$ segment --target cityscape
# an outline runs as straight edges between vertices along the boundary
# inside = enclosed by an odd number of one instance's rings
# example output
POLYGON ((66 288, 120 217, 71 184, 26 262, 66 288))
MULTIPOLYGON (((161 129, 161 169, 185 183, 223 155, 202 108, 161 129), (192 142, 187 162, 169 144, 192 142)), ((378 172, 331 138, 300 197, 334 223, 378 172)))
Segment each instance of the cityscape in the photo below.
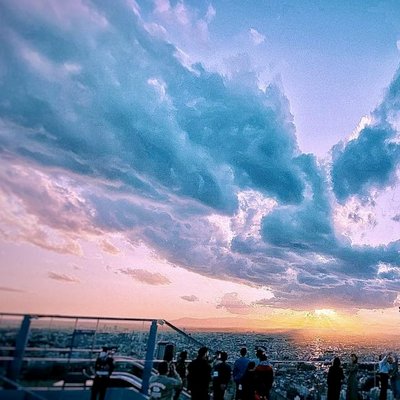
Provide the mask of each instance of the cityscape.
MULTIPOLYGON (((208 361, 215 368, 220 352, 232 366, 244 346, 252 360, 260 346, 266 350, 257 360, 258 396, 268 393, 272 366, 275 376, 270 400, 378 400, 400 400, 400 372, 396 383, 384 390, 400 354, 400 0, 0 0, 0 400, 85 400, 107 392, 108 400, 147 400, 151 378, 158 379, 156 367, 167 369, 185 349, 190 363, 203 345, 209 349, 208 361), (341 362, 334 397, 326 382, 336 357, 341 362), (104 370, 97 370, 96 361, 103 352, 104 370)), ((203 392, 207 398, 209 365, 201 360, 207 377, 203 392)), ((234 400, 235 384, 231 382, 225 400, 234 400)), ((192 394, 185 390, 175 396, 188 400, 192 394)))
MULTIPOLYGON (((276 399, 309 399, 322 400, 326 399, 327 385, 327 373, 334 357, 340 357, 345 371, 352 353, 357 353, 359 360, 358 380, 360 396, 365 399, 377 399, 379 395, 379 377, 377 370, 379 355, 389 353, 400 354, 400 342, 394 337, 373 338, 362 336, 349 336, 309 335, 301 333, 223 332, 184 330, 178 332, 165 326, 164 321, 158 321, 157 345, 154 357, 155 362, 165 357, 166 345, 173 346, 172 358, 176 359, 177 355, 184 350, 188 351, 189 357, 188 362, 196 357, 199 346, 204 345, 209 348, 209 361, 214 364, 217 351, 226 351, 228 355, 228 362, 232 365, 239 356, 239 350, 243 347, 248 348, 248 357, 254 360, 256 349, 262 345, 275 372, 273 394, 276 399)), ((117 370, 132 373, 137 366, 127 361, 128 358, 138 362, 144 362, 148 338, 148 322, 125 325, 112 321, 101 326, 97 322, 95 329, 89 327, 90 323, 86 323, 84 328, 71 324, 53 322, 50 328, 47 323, 38 324, 31 329, 25 353, 25 360, 21 380, 28 386, 56 385, 67 371, 90 370, 98 353, 104 345, 114 348, 117 370)), ((18 330, 17 325, 13 326, 3 323, 0 330, 0 356, 2 372, 5 373, 6 362, 12 354, 13 347, 18 330)), ((232 397, 234 384, 231 384, 227 394, 232 397)), ((392 392, 388 390, 388 400, 393 400, 392 392)), ((342 389, 342 396, 345 396, 346 383, 342 389)))

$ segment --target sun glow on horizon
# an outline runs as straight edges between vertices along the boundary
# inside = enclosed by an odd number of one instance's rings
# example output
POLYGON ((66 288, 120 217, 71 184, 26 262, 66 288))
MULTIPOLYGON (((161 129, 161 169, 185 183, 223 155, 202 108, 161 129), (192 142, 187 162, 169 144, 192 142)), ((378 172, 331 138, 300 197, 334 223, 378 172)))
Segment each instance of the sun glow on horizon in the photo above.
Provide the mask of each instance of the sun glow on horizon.
POLYGON ((332 318, 337 316, 337 314, 335 310, 331 309, 317 309, 313 311, 316 316, 325 317, 330 317, 332 318))

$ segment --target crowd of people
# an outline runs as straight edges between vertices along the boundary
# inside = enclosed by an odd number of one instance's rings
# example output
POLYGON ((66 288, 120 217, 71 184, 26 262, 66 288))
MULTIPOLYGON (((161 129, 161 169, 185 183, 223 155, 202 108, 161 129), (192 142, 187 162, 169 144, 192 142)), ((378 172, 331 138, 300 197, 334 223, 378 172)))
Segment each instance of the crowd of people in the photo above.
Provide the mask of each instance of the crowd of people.
MULTIPOLYGON (((353 353, 351 355, 345 371, 341 365, 340 357, 335 357, 332 364, 329 369, 327 380, 328 387, 327 400, 339 400, 342 387, 342 384, 346 381, 347 385, 346 392, 346 400, 358 400, 360 399, 358 387, 359 385, 357 373, 358 373, 358 359, 357 355, 353 353)), ((398 360, 396 356, 390 353, 379 357, 377 376, 378 376, 380 389, 379 400, 387 400, 387 392, 390 386, 395 400, 400 400, 400 376, 398 366, 398 360)))
MULTIPOLYGON (((192 400, 209 400, 212 391, 213 400, 224 400, 226 390, 230 382, 234 381, 235 393, 235 400, 269 400, 271 390, 274 380, 274 370, 266 355, 266 348, 258 347, 254 358, 249 358, 245 347, 240 349, 240 356, 235 361, 232 368, 228 361, 228 353, 219 350, 211 360, 208 347, 202 347, 198 350, 197 357, 188 363, 187 359, 188 355, 187 351, 182 351, 175 362, 171 360, 162 361, 158 365, 158 375, 151 376, 149 384, 150 400, 178 400, 184 387, 190 393, 192 400)), ((357 354, 351 354, 349 361, 344 368, 339 357, 335 357, 328 371, 327 380, 327 400, 339 400, 342 392, 342 385, 346 382, 346 400, 360 400, 358 373, 359 366, 357 354)), ((391 353, 379 356, 377 375, 379 380, 380 393, 379 400, 387 400, 387 392, 390 386, 394 400, 400 400, 400 376, 397 356, 391 353)), ((97 359, 95 365, 95 374, 92 389, 91 400, 103 400, 109 380, 114 368, 113 357, 113 350, 104 346, 97 359)))
POLYGON ((209 357, 209 348, 201 347, 198 351, 197 357, 186 366, 187 352, 181 352, 176 363, 164 361, 160 363, 158 367, 159 375, 151 377, 150 384, 150 398, 157 400, 177 400, 183 388, 187 389, 191 396, 192 400, 209 400, 211 391, 214 400, 223 400, 229 383, 233 380, 236 388, 235 395, 235 400, 268 400, 274 377, 274 372, 272 366, 269 362, 264 347, 257 348, 255 360, 248 358, 246 348, 240 349, 240 357, 235 361, 233 368, 227 363, 228 355, 225 351, 219 351, 211 361, 209 357))

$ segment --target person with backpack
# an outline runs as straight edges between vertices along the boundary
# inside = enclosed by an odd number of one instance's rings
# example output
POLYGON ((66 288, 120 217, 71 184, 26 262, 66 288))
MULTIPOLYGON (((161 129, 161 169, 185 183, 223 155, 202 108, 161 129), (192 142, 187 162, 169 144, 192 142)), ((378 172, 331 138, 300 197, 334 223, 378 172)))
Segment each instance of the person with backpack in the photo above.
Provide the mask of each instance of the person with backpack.
POLYGON ((104 400, 105 398, 107 388, 109 384, 110 377, 114 369, 114 361, 112 353, 112 350, 107 347, 103 347, 102 350, 96 360, 95 365, 95 375, 91 391, 91 400, 104 400))

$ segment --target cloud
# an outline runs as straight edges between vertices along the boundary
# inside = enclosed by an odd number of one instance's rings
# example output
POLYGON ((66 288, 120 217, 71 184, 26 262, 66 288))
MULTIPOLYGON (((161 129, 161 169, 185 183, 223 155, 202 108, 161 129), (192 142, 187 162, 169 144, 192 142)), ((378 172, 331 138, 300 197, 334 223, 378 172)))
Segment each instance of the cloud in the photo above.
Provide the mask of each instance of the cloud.
POLYGON ((357 139, 352 140, 343 147, 343 145, 338 145, 333 148, 333 158, 332 179, 334 191, 339 201, 344 201, 353 195, 364 197, 368 196, 371 190, 376 188, 381 189, 393 184, 396 180, 396 172, 400 157, 400 147, 390 140, 397 134, 390 126, 377 125, 365 127, 360 133, 357 139))
MULTIPOLYGON (((103 240, 105 234, 117 233, 133 244, 143 243, 168 262, 206 276, 269 288, 276 296, 263 302, 266 306, 308 308, 312 305, 321 305, 328 296, 332 307, 389 307, 400 287, 396 272, 383 277, 380 265, 400 265, 399 242, 376 247, 354 246, 334 221, 337 200, 344 205, 354 196, 369 197, 371 191, 397 184, 395 173, 398 163, 397 132, 393 124, 399 108, 397 75, 393 81, 382 104, 353 140, 334 147, 332 164, 319 162, 313 155, 300 154, 288 100, 278 82, 271 82, 264 91, 259 89, 256 75, 250 65, 240 62, 236 73, 224 76, 178 58, 179 50, 166 40, 174 24, 194 35, 207 27, 216 14, 214 8, 196 11, 183 2, 156 1, 152 22, 165 29, 164 36, 149 33, 149 25, 139 11, 119 0, 112 2, 72 2, 83 13, 68 12, 72 6, 55 3, 47 10, 44 2, 24 3, 5 1, 0 4, 0 31, 2 38, 0 53, 0 233, 3 240, 25 241, 58 253, 81 254, 80 240, 93 240, 110 253, 116 252, 115 246, 103 240)), ((150 285, 169 285, 168 277, 143 269, 124 268, 119 273, 150 285)), ((234 293, 227 293, 218 306, 235 313, 246 313, 251 308, 234 293)), ((49 278, 67 281, 74 278, 52 272, 49 278)), ((354 224, 364 215, 359 211, 349 216, 354 224)))
POLYGON ((47 275, 49 279, 55 280, 60 282, 71 283, 77 283, 81 282, 77 278, 66 274, 62 274, 57 272, 50 271, 47 275))
POLYGON ((209 4, 207 10, 205 17, 206 22, 209 23, 214 19, 216 15, 216 11, 212 4, 209 4))
POLYGON ((164 27, 168 37, 175 42, 174 39, 179 38, 179 40, 183 45, 195 42, 197 42, 201 44, 207 42, 209 38, 209 31, 208 27, 215 17, 216 11, 212 4, 209 4, 206 10, 201 10, 192 7, 184 1, 178 1, 173 4, 168 0, 155 0, 154 3, 153 18, 155 18, 158 24, 164 27))
POLYGON ((185 296, 181 296, 181 300, 182 299, 189 302, 198 302, 199 300, 199 298, 197 296, 193 295, 183 295, 185 296))
POLYGON ((103 250, 104 251, 110 254, 116 255, 120 253, 120 249, 119 249, 112 244, 106 240, 102 240, 101 243, 101 247, 103 250))
POLYGON ((363 198, 368 197, 371 191, 375 189, 381 190, 398 182, 397 174, 400 158, 400 132, 395 128, 400 118, 400 70, 398 70, 388 88, 382 101, 371 114, 370 122, 363 127, 356 137, 346 143, 342 142, 332 148, 332 154, 333 163, 331 173, 334 193, 340 202, 344 202, 352 196, 357 196, 363 198))
POLYGON ((255 29, 250 27, 249 34, 252 41, 255 45, 259 45, 265 42, 266 37, 259 32, 255 29))
POLYGON ((18 289, 10 287, 0 286, 0 291, 7 292, 21 293, 25 293, 25 291, 23 290, 18 289))
POLYGON ((248 314, 252 311, 252 307, 239 298, 238 293, 232 292, 234 293, 228 293, 224 294, 217 306, 217 309, 222 308, 226 309, 229 312, 233 314, 243 315, 248 314))
POLYGON ((135 280, 146 284, 155 286, 160 285, 167 285, 171 283, 169 279, 163 275, 159 273, 153 273, 143 269, 137 269, 128 268, 124 269, 119 269, 120 273, 128 276, 135 280))

